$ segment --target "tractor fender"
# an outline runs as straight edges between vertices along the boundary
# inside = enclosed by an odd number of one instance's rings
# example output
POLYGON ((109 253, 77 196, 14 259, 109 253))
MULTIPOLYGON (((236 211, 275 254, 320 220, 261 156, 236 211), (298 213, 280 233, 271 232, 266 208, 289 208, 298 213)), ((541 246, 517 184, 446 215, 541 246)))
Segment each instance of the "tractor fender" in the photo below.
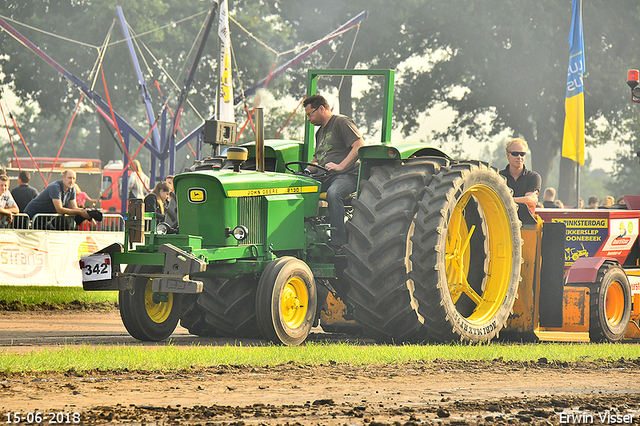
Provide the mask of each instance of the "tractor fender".
POLYGON ((617 260, 613 258, 603 257, 581 257, 576 260, 567 272, 566 280, 565 284, 590 283, 596 282, 599 269, 604 262, 608 260, 617 264, 617 260))
POLYGON ((390 144, 375 144, 362 146, 359 150, 358 153, 361 160, 374 159, 392 160, 405 159, 412 157, 432 156, 452 159, 446 154, 437 148, 427 146, 423 143, 401 141, 390 144))

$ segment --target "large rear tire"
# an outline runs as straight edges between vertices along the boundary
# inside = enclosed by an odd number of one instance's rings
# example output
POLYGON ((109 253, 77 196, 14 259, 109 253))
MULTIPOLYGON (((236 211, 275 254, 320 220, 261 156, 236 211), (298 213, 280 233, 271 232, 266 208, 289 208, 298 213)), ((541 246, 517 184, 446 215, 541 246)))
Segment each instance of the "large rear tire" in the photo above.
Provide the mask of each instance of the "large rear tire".
MULTIPOLYGON (((142 341, 160 341, 169 337, 174 331, 180 319, 182 295, 171 293, 156 293, 151 290, 152 279, 142 276, 135 278, 132 290, 123 290, 119 292, 119 310, 124 326, 132 337, 142 341)), ((162 273, 162 268, 158 266, 128 265, 125 272, 138 273, 162 273)))
POLYGON ((591 341, 600 341, 617 342, 623 338, 629 325, 631 313, 631 288, 626 274, 620 266, 608 261, 603 264, 598 272, 597 281, 590 294, 590 317, 589 332, 591 341))
POLYGON ((256 280, 251 274, 233 279, 214 279, 199 277, 204 283, 203 292, 198 299, 197 303, 206 313, 206 321, 220 336, 231 337, 251 338, 260 336, 255 314, 256 280))
POLYGON ((440 172, 440 167, 448 165, 448 159, 434 158, 415 159, 372 167, 369 179, 360 181, 360 194, 353 204, 353 218, 347 223, 348 243, 344 248, 349 262, 344 274, 351 282, 349 299, 355 306, 354 314, 356 321, 362 325, 365 334, 379 341, 396 343, 421 340, 422 321, 412 294, 413 286, 409 278, 409 256, 411 252, 409 236, 414 218, 418 209, 418 204, 431 180, 432 176, 440 172))
POLYGON ((292 257, 282 257, 271 262, 264 270, 259 280, 255 307, 257 315, 258 325, 263 337, 277 344, 292 346, 298 345, 305 341, 315 321, 318 300, 316 287, 312 272, 305 262, 292 257))
POLYGON ((183 306, 184 312, 180 319, 180 324, 192 334, 203 337, 214 337, 219 336, 215 329, 215 328, 206 322, 206 312, 198 305, 197 301, 201 294, 191 294, 183 296, 183 306))
POLYGON ((462 341, 472 343, 486 342, 497 336, 511 312, 517 293, 520 278, 521 252, 520 223, 510 189, 497 171, 480 162, 455 164, 433 179, 419 204, 419 210, 415 220, 415 231, 411 238, 413 246, 411 278, 415 286, 414 295, 418 303, 418 311, 424 319, 427 340, 438 342, 462 341), (474 242, 476 233, 483 233, 485 237, 474 242))

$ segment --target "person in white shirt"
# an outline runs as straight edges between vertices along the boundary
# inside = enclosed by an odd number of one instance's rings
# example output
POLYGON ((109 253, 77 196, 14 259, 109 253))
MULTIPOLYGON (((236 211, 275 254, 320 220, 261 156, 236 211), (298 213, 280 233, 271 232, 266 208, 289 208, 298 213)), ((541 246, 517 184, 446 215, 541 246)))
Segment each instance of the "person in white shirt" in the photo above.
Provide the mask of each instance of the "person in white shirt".
POLYGON ((19 213, 19 209, 9 190, 10 182, 10 178, 6 175, 0 175, 0 219, 5 220, 10 224, 13 220, 13 214, 19 213))
POLYGON ((148 176, 143 172, 140 162, 134 159, 131 165, 132 172, 129 177, 128 190, 128 194, 129 198, 137 198, 144 199, 148 192, 149 184, 150 181, 148 176))

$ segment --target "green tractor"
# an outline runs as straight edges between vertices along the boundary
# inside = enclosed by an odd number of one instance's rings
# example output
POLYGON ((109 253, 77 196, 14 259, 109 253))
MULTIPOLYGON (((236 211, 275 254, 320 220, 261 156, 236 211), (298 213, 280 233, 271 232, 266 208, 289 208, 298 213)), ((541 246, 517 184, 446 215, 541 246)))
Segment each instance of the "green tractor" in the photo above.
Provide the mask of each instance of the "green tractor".
MULTIPOLYGON (((329 247, 331 229, 322 205, 319 181, 299 171, 312 159, 314 147, 311 125, 306 123, 305 142, 275 140, 266 142, 259 133, 255 143, 228 148, 224 157, 208 157, 174 179, 178 205, 179 229, 175 234, 163 224, 156 224, 154 214, 144 212, 140 199, 131 201, 123 245, 113 245, 81 260, 84 290, 118 290, 121 317, 127 330, 135 339, 156 341, 168 338, 179 323, 192 334, 204 336, 262 337, 278 344, 297 345, 305 341, 313 327, 319 325, 326 331, 357 331, 382 342, 462 341, 483 343, 497 336, 512 310, 520 277, 521 255, 520 221, 510 191, 496 169, 477 161, 455 161, 439 150, 419 143, 390 143, 394 72, 369 70, 309 70, 307 96, 315 93, 319 75, 375 75, 385 77, 381 144, 366 145, 359 150, 360 165, 358 190, 345 213, 348 241, 343 253, 337 254, 329 247)), ((214 123, 214 134, 224 134, 225 123, 214 123)))

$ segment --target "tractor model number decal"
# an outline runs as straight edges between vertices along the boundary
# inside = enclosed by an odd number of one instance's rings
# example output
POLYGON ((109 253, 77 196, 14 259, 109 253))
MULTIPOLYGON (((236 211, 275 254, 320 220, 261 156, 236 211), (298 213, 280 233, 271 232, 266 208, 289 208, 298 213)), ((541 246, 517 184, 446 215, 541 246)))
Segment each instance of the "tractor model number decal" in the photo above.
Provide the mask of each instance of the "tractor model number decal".
POLYGON ((290 194, 303 193, 313 193, 318 191, 318 186, 304 186, 300 187, 292 187, 270 188, 253 189, 239 190, 229 190, 227 194, 230 197, 241 197, 254 196, 275 195, 290 194))
POLYGON ((206 190, 202 188, 190 188, 188 191, 188 198, 189 202, 194 203, 203 203, 205 202, 207 197, 206 190))
POLYGON ((579 257, 588 257, 594 255, 599 249, 607 238, 609 231, 609 219, 574 219, 554 218, 552 222, 560 222, 566 225, 565 265, 570 267, 579 257))

